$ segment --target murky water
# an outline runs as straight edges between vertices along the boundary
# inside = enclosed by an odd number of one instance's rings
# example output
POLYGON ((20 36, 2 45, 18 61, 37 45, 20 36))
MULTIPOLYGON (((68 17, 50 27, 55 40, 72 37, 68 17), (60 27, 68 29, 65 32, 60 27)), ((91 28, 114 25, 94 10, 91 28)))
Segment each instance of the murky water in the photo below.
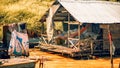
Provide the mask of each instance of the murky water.
MULTIPOLYGON (((108 58, 100 58, 92 60, 94 59, 87 60, 81 59, 82 60, 77 60, 65 57, 64 57, 59 54, 52 54, 45 52, 43 52, 38 49, 30 49, 30 56, 43 56, 47 58, 48 60, 44 62, 44 68, 110 68, 111 67, 110 63, 110 59, 108 58)), ((114 58, 114 68, 118 68, 119 67, 120 59, 120 58, 114 58)), ((36 66, 36 68, 39 68, 39 63, 37 63, 36 66)))

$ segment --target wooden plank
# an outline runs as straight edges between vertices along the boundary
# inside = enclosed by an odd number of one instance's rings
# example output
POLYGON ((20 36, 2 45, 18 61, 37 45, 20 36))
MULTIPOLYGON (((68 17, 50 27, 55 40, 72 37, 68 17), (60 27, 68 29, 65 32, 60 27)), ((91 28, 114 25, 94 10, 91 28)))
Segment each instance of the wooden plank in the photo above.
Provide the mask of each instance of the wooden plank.
POLYGON ((67 13, 56 13, 55 17, 66 17, 67 15, 67 13))
POLYGON ((69 23, 67 24, 75 25, 79 25, 79 23, 75 22, 77 23, 69 23))
POLYGON ((47 36, 47 34, 41 34, 41 36, 47 36))
POLYGON ((66 54, 71 54, 75 52, 80 52, 75 50, 76 49, 68 48, 68 47, 60 46, 60 45, 50 45, 50 44, 47 44, 47 46, 46 45, 44 46, 44 44, 39 47, 49 50, 49 51, 53 51, 53 52, 66 53, 66 54), (49 48, 50 46, 51 48, 49 48), (52 49, 53 48, 53 49, 52 49))
POLYGON ((54 17, 54 20, 62 20, 66 19, 66 17, 54 17))
POLYGON ((9 59, 3 59, 8 62, 1 65, 0 64, 0 68, 34 68, 35 67, 35 63, 38 61, 35 60, 31 60, 28 58, 13 58, 9 59))
POLYGON ((108 29, 108 25, 104 24, 103 24, 99 26, 101 27, 99 28, 108 29))
POLYGON ((83 24, 76 21, 71 21, 68 23, 69 22, 65 22, 63 23, 67 23, 71 25, 81 25, 83 24))
POLYGON ((67 38, 70 40, 78 40, 80 39, 72 38, 67 38))

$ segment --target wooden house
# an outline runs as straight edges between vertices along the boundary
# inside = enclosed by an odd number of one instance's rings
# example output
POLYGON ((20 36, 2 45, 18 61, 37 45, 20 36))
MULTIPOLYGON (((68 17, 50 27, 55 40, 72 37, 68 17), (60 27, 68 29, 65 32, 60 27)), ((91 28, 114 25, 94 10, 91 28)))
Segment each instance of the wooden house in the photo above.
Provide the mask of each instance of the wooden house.
MULTIPOLYGON (((119 25, 120 21, 120 3, 118 2, 101 1, 87 1, 71 0, 56 0, 50 8, 44 15, 40 20, 40 22, 41 22, 43 26, 45 22, 46 24, 47 22, 47 28, 49 28, 48 32, 47 34, 49 34, 46 36, 50 36, 48 40, 53 39, 54 31, 54 23, 59 21, 63 23, 64 25, 66 21, 67 22, 67 26, 68 27, 64 28, 68 30, 67 40, 71 39, 75 39, 74 38, 70 38, 70 34, 69 30, 71 29, 71 25, 77 25, 78 31, 78 35, 82 34, 79 32, 81 28, 80 28, 83 23, 91 24, 89 28, 88 29, 87 27, 88 31, 95 32, 100 32, 97 30, 102 30, 101 35, 102 33, 101 39, 102 37, 102 50, 107 50, 108 52, 111 50, 109 50, 111 46, 110 47, 109 41, 107 35, 108 37, 108 25, 110 29, 111 34, 112 32, 113 42, 115 46, 115 49, 118 50, 120 49, 119 40, 120 42, 120 27, 119 29, 120 23, 119 25), (96 27, 95 25, 97 25, 97 29, 96 27), (49 29, 51 28, 52 26, 52 29, 49 29)), ((43 32, 41 33, 46 33, 44 30, 44 26, 42 29, 43 32)), ((81 41, 80 37, 77 39, 81 41)), ((91 52, 93 47, 91 45, 91 52)), ((45 42, 47 43, 45 45, 50 43, 45 42)), ((66 45, 69 46, 69 44, 66 45)), ((90 53, 93 54, 93 52, 90 53)), ((62 50, 61 52, 63 52, 62 50)), ((41 36, 43 35, 44 36, 43 34, 41 36)))

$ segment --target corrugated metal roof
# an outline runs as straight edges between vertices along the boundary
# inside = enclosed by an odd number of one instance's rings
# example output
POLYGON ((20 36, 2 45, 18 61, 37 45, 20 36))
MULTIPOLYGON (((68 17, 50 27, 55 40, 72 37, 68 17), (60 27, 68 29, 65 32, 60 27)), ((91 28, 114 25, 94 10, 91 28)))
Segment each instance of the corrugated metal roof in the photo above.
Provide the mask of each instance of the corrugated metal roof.
POLYGON ((120 23, 120 3, 115 2, 101 1, 59 1, 62 6, 77 20, 81 22, 94 23, 120 23))

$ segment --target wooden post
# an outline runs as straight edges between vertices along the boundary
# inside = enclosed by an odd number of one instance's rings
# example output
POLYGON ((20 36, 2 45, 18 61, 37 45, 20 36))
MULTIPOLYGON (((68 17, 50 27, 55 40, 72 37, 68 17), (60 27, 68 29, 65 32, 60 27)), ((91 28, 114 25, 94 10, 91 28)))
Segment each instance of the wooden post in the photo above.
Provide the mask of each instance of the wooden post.
POLYGON ((41 29, 41 34, 42 34, 46 33, 44 31, 44 22, 42 22, 41 29))
POLYGON ((91 44, 91 55, 93 55, 93 42, 92 40, 90 46, 91 44))
POLYGON ((80 50, 80 27, 81 23, 79 21, 78 28, 78 35, 79 41, 78 39, 79 43, 78 47, 80 50))
POLYGON ((120 68, 120 62, 118 67, 119 68, 120 68))
POLYGON ((68 48, 69 46, 69 37, 70 33, 69 35, 70 31, 69 33, 70 27, 70 23, 69 25, 70 21, 70 14, 68 12, 68 36, 67 41, 68 39, 67 43, 68 41, 68 48))
MULTIPOLYGON (((112 40, 109 40, 110 44, 110 58, 111 64, 111 68, 114 68, 113 63, 113 54, 112 51, 113 53, 112 42, 111 44, 112 40)), ((110 34, 110 25, 108 25, 108 34, 110 34)), ((110 37, 109 39, 111 39, 110 37)))

